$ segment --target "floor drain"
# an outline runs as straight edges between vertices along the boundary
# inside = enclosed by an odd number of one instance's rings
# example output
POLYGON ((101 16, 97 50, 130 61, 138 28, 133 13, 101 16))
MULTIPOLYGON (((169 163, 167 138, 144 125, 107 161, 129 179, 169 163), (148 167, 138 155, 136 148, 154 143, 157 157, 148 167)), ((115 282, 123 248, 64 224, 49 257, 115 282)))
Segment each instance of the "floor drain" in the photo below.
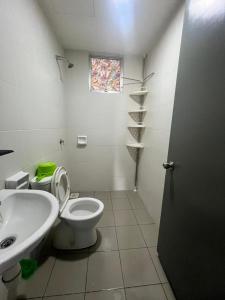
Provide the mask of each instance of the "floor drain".
POLYGON ((11 236, 6 238, 0 242, 0 249, 4 249, 10 246, 15 242, 16 238, 17 237, 11 236))

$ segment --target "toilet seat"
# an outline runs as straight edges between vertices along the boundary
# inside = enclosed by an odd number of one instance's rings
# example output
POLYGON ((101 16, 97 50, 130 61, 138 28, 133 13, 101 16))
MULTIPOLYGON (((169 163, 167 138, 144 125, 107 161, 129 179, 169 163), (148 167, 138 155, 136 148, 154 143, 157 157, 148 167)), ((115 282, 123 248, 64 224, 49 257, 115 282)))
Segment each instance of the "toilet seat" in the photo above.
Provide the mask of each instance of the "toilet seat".
POLYGON ((82 197, 84 198, 71 199, 64 208, 61 214, 61 217, 65 219, 73 221, 77 221, 90 220, 94 218, 98 215, 102 213, 104 208, 104 204, 99 200, 94 198, 82 197))
POLYGON ((52 178, 51 185, 51 190, 53 195, 58 199, 59 203, 59 209, 60 215, 64 209, 65 208, 70 197, 70 183, 68 175, 66 169, 63 167, 58 167, 55 171, 52 178))
POLYGON ((83 197, 83 198, 70 199, 70 183, 68 175, 66 169, 63 167, 58 167, 55 171, 52 177, 51 186, 51 190, 59 202, 59 213, 60 217, 68 220, 75 221, 89 220, 96 217, 100 213, 103 211, 104 207, 103 203, 99 200, 94 198, 83 197))
POLYGON ((64 167, 60 167, 55 170, 52 178, 51 185, 51 190, 59 202, 59 217, 61 220, 55 229, 54 234, 53 244, 55 248, 60 250, 67 249, 67 250, 74 249, 80 249, 89 247, 95 244, 97 240, 97 232, 95 227, 99 221, 103 213, 104 208, 104 204, 100 200, 93 198, 84 197, 82 198, 70 199, 70 183, 68 175, 64 167))

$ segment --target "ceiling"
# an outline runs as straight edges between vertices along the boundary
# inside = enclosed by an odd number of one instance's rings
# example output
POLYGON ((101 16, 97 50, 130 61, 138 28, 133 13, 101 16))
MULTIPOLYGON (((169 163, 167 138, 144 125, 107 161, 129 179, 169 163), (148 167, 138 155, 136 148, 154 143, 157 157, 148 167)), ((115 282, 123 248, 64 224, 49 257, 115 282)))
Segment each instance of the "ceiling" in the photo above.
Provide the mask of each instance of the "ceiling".
POLYGON ((64 48, 69 49, 89 50, 93 52, 125 54, 139 54, 143 55, 148 52, 176 9, 183 0, 37 0, 47 16, 64 48))

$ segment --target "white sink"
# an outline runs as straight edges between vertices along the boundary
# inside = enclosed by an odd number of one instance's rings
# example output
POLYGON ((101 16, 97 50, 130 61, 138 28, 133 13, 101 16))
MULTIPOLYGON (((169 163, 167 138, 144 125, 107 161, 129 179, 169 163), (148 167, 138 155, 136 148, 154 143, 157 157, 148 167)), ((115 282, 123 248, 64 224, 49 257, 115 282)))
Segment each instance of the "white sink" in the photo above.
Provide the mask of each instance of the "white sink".
POLYGON ((31 190, 0 190, 0 200, 1 204, 0 209, 0 246, 5 239, 12 237, 12 239, 8 242, 15 240, 11 245, 4 249, 0 248, 0 274, 12 267, 22 258, 28 254, 31 250, 35 248, 54 223, 58 215, 59 207, 57 199, 51 194, 43 191, 31 190))

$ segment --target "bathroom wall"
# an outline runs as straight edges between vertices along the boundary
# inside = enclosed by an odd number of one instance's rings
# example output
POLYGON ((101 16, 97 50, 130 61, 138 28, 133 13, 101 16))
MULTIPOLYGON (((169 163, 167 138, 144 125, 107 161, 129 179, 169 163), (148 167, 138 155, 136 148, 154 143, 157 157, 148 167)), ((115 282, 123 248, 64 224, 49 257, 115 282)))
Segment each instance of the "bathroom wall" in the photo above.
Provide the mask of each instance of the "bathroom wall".
POLYGON ((0 149, 13 149, 16 153, 0 157, 0 188, 4 188, 4 179, 9 176, 20 170, 29 171, 33 176, 36 163, 46 160, 53 160, 62 164, 64 151, 59 145, 59 139, 64 137, 64 113, 63 86, 59 77, 59 73, 55 58, 55 54, 63 54, 62 49, 57 41, 36 1, 30 0, 1 0, 0 5, 0 123, 0 149))
MULTIPOLYGON (((132 86, 126 86, 121 94, 109 94, 93 92, 89 92, 89 53, 84 51, 66 51, 66 55, 75 65, 74 69, 69 69, 66 71, 65 86, 65 99, 67 107, 66 115, 67 117, 67 134, 66 146, 68 150, 69 171, 71 178, 72 189, 75 191, 112 190, 132 189, 134 186, 134 177, 135 163, 126 146, 126 141, 132 138, 127 130, 128 118, 128 106, 135 105, 128 95, 129 91, 138 87, 132 86), (84 148, 77 147, 77 135, 88 135, 88 145, 84 148)), ((132 77, 139 79, 142 77, 142 58, 137 56, 125 56, 123 60, 123 71, 125 76, 132 77)))
POLYGON ((178 65, 180 49, 184 11, 184 6, 182 6, 173 17, 153 49, 148 55, 145 65, 145 74, 155 72, 155 74, 146 85, 150 92, 146 98, 146 105, 148 112, 145 119, 146 129, 143 135, 143 140, 145 147, 141 157, 139 171, 139 193, 145 203, 148 210, 156 222, 159 223, 160 218, 165 176, 165 171, 162 166, 162 163, 167 160, 167 156, 169 143, 170 131, 174 100, 178 65))

